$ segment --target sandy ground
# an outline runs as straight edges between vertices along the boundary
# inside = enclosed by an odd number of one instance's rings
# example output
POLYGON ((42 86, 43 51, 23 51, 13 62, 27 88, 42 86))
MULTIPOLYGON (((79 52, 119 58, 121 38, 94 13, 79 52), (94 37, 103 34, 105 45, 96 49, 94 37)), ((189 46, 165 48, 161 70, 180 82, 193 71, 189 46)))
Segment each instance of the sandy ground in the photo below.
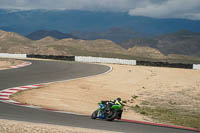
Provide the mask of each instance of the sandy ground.
POLYGON ((8 69, 10 67, 8 66, 12 66, 15 65, 13 66, 18 65, 23 63, 23 61, 11 59, 8 59, 0 58, 0 70, 8 69))
POLYGON ((39 124, 27 122, 12 121, 8 120, 4 120, 0 119, 0 133, 115 133, 113 132, 102 130, 98 130, 82 128, 73 127, 63 126, 58 126, 47 124, 39 124))
POLYGON ((98 107, 97 103, 102 100, 107 100, 114 99, 120 96, 124 100, 128 101, 127 105, 123 114, 123 118, 146 121, 152 121, 151 119, 136 113, 129 107, 142 104, 146 101, 146 104, 153 104, 163 106, 176 106, 180 108, 196 110, 200 110, 200 71, 194 70, 183 69, 169 68, 149 67, 139 66, 117 65, 110 65, 113 69, 110 73, 93 77, 70 81, 60 82, 50 84, 38 89, 34 89, 22 92, 14 95, 13 99, 23 103, 31 104, 53 109, 78 113, 90 115, 98 107), (138 99, 134 99, 135 95, 138 99))

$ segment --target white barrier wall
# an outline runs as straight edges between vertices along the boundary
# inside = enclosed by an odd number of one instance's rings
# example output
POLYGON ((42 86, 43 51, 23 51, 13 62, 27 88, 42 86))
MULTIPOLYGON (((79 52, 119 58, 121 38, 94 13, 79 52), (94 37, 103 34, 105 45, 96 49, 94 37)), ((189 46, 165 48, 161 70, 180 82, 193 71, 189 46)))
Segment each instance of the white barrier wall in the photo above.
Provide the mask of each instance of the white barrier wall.
POLYGON ((75 61, 81 62, 85 62, 98 63, 106 63, 119 64, 134 65, 136 65, 136 60, 129 60, 123 59, 109 58, 95 57, 91 57, 79 56, 75 56, 75 61))
POLYGON ((193 69, 195 69, 200 70, 200 64, 193 64, 193 69))
POLYGON ((27 55, 25 54, 12 54, 4 53, 0 53, 0 57, 5 58, 27 58, 27 55))

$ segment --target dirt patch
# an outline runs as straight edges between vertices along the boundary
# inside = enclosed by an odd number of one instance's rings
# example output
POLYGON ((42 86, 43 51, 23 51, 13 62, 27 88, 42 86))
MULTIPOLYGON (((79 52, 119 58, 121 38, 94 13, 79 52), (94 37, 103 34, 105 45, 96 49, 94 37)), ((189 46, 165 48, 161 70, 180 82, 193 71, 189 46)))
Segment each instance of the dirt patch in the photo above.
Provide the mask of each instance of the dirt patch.
POLYGON ((10 67, 8 66, 13 66, 18 65, 23 63, 23 61, 12 59, 6 59, 0 58, 0 70, 7 69, 10 67))
POLYGON ((113 132, 102 130, 88 129, 84 128, 80 128, 64 126, 59 126, 47 124, 39 124, 27 122, 12 121, 8 120, 0 120, 0 132, 3 133, 113 133, 113 132))
POLYGON ((149 121, 154 121, 146 115, 141 115, 140 113, 136 113, 132 108, 138 105, 140 106, 144 105, 174 107, 179 108, 183 110, 200 111, 200 98, 199 100, 200 92, 200 71, 183 69, 169 68, 150 67, 138 66, 116 65, 110 65, 113 69, 113 71, 107 74, 94 77, 64 82, 55 83, 45 86, 41 88, 22 92, 12 98, 20 102, 44 107, 49 108, 79 113, 90 115, 97 107, 97 103, 102 100, 107 100, 114 99, 120 97, 127 102, 123 118, 138 120, 149 121))

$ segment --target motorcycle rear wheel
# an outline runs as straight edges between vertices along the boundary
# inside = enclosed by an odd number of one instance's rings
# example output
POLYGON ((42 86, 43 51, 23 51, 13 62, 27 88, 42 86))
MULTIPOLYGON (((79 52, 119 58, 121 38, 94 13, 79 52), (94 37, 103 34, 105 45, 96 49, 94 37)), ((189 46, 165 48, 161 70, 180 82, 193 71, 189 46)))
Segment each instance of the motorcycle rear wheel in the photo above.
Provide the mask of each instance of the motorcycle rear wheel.
POLYGON ((117 112, 115 111, 110 111, 106 116, 105 120, 106 119, 108 121, 112 121, 116 118, 117 114, 117 112))

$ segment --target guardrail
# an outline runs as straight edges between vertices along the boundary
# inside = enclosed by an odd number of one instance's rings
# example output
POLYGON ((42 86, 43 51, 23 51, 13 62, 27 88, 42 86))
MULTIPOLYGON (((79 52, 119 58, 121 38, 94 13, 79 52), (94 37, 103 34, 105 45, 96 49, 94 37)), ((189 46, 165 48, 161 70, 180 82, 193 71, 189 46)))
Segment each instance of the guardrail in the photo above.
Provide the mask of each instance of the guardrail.
POLYGON ((136 65, 136 60, 128 60, 124 59, 110 58, 95 57, 78 56, 75 56, 75 61, 81 62, 85 62, 98 63, 104 63, 119 64, 134 65, 136 65))
POLYGON ((193 64, 193 69, 200 70, 200 64, 193 64))
POLYGON ((5 58, 27 58, 27 55, 25 54, 14 54, 4 53, 0 53, 0 57, 5 58))

